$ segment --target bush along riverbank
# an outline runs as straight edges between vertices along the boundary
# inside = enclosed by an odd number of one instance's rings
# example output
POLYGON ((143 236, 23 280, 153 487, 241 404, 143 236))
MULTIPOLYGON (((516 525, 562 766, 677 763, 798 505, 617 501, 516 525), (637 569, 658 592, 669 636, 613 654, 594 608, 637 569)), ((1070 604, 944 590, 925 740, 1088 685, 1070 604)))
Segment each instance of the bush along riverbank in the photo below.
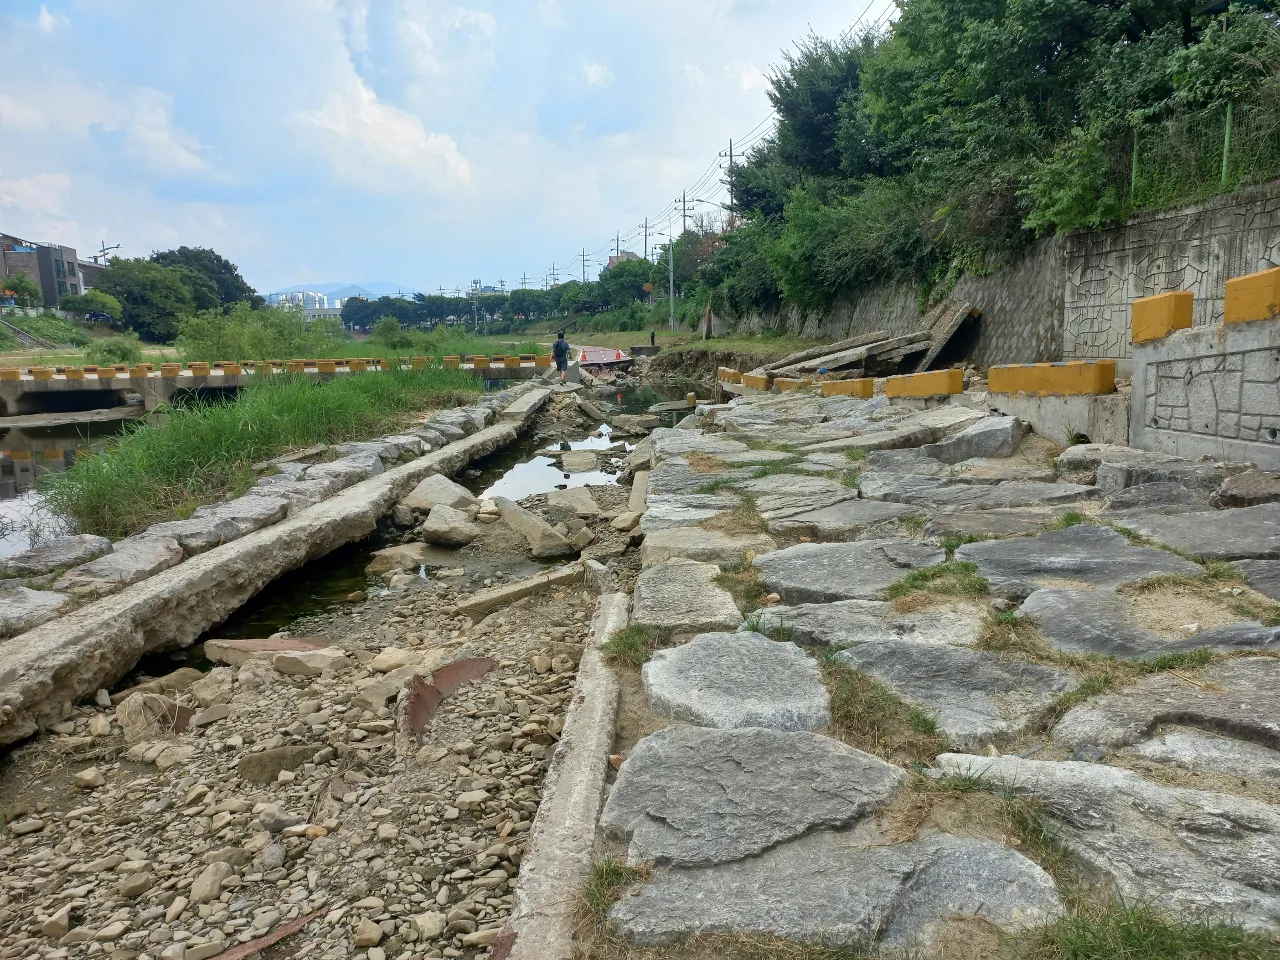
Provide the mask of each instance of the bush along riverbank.
POLYGON ((412 411, 453 405, 479 393, 479 382, 467 373, 433 368, 417 371, 387 371, 377 375, 347 377, 320 383, 301 377, 279 378, 247 387, 234 401, 165 408, 165 422, 133 426, 99 452, 81 458, 69 472, 47 476, 42 488, 51 507, 71 519, 80 532, 120 538, 156 522, 186 517, 197 505, 240 494, 255 482, 251 464, 311 445, 361 439, 396 429, 412 411))

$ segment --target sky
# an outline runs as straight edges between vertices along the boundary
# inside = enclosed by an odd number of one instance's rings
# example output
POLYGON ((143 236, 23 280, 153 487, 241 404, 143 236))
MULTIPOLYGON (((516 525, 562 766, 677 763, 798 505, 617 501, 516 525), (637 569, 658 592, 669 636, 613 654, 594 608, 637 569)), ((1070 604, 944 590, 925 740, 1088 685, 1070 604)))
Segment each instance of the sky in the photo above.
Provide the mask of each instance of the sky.
POLYGON ((235 262, 260 293, 295 285, 383 280, 414 290, 465 287, 473 280, 540 287, 555 263, 560 280, 581 275, 584 246, 593 278, 621 232, 623 249, 644 252, 638 228, 646 216, 666 230, 676 196, 697 185, 698 200, 725 200, 714 169, 731 138, 748 143, 768 131, 767 74, 789 46, 809 32, 836 37, 864 13, 872 22, 889 9, 888 0, 497 0, 460 3, 412 0, 0 0, 0 233, 74 246, 84 258, 105 242, 131 257, 182 245, 211 247, 235 262))

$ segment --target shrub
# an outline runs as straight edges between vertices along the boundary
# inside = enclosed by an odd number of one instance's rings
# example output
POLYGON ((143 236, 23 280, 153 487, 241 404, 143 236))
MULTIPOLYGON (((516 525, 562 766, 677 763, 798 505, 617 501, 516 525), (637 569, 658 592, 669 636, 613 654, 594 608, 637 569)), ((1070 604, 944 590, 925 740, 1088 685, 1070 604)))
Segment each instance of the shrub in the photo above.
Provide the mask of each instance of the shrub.
POLYGON ((101 365, 126 364, 136 364, 142 360, 142 344, 136 333, 126 333, 92 341, 85 352, 85 359, 87 363, 101 365))

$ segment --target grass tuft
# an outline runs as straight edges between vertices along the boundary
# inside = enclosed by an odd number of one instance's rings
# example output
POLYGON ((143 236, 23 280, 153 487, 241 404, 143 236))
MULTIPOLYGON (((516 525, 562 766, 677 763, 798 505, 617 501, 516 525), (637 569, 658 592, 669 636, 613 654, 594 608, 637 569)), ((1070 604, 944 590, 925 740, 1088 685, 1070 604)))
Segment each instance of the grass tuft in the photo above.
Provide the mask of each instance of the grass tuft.
POLYGON ((740 609, 745 615, 758 609, 762 600, 767 594, 758 570, 748 558, 741 563, 729 566, 715 576, 714 582, 731 593, 740 609))
POLYGON ((855 448, 846 449, 846 456, 848 460, 855 462, 860 462, 866 460, 870 451, 864 448, 855 448))
POLYGON ((751 479, 762 479, 770 476, 793 473, 790 469, 805 458, 796 456, 785 460, 773 461, 756 467, 752 474, 751 479))
POLYGON ((890 688, 829 654, 821 660, 822 677, 830 696, 831 730, 841 741, 890 760, 904 760, 928 763, 947 748, 946 740, 938 731, 935 718, 906 704, 890 688))
POLYGON ((1194 577, 1178 574, 1157 574, 1137 582, 1121 586, 1117 592, 1137 595, 1170 588, 1196 594, 1207 600, 1223 604, 1231 613, 1244 619, 1257 621, 1267 627, 1280 626, 1280 604, 1246 587, 1237 587, 1238 582, 1231 574, 1239 572, 1228 564, 1213 564, 1213 570, 1207 569, 1202 577, 1194 577), (1230 567, 1230 572, 1223 571, 1221 567, 1230 567))
POLYGON ((655 650, 669 642, 670 632, 662 628, 640 624, 633 624, 616 632, 601 645, 601 652, 606 663, 638 669, 647 661, 655 650))
POLYGON ((731 487, 736 483, 740 482, 740 478, 736 478, 731 476, 721 476, 707 482, 696 488, 694 492, 698 494, 713 494, 724 488, 731 487))
POLYGON ((1067 510, 1052 523, 1046 526, 1045 530, 1059 530, 1068 528, 1077 525, 1092 523, 1093 519, 1089 516, 1077 510, 1067 510))
POLYGON ((912 571, 900 580, 881 591, 881 598, 887 600, 897 600, 918 592, 949 596, 978 596, 986 593, 988 582, 979 575, 976 564, 965 561, 950 561, 941 564, 912 571))
POLYGON ((81 457, 70 471, 46 475, 41 486, 51 508, 73 520, 79 532, 120 538, 156 522, 188 516, 197 506, 241 493, 254 483, 251 464, 306 446, 366 438, 401 426, 409 411, 452 405, 475 395, 479 382, 469 374, 435 368, 413 371, 389 371, 322 382, 303 377, 280 377, 253 383, 229 402, 187 404, 166 409, 164 423, 134 422, 100 452, 81 457))
POLYGON ((587 877, 578 893, 577 902, 579 917, 597 934, 602 934, 607 927, 609 910, 628 886, 647 878, 648 869, 629 866, 624 859, 607 853, 592 864, 587 877))

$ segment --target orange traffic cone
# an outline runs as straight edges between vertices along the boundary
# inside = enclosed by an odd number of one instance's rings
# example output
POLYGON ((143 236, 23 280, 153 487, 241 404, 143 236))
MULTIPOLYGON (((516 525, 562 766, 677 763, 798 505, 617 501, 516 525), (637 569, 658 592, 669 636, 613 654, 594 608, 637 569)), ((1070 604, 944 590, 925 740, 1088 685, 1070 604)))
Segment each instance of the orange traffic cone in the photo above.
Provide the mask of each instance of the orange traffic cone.
POLYGON ((615 359, 620 360, 624 357, 623 356, 620 350, 621 349, 616 349, 616 354, 615 359))

